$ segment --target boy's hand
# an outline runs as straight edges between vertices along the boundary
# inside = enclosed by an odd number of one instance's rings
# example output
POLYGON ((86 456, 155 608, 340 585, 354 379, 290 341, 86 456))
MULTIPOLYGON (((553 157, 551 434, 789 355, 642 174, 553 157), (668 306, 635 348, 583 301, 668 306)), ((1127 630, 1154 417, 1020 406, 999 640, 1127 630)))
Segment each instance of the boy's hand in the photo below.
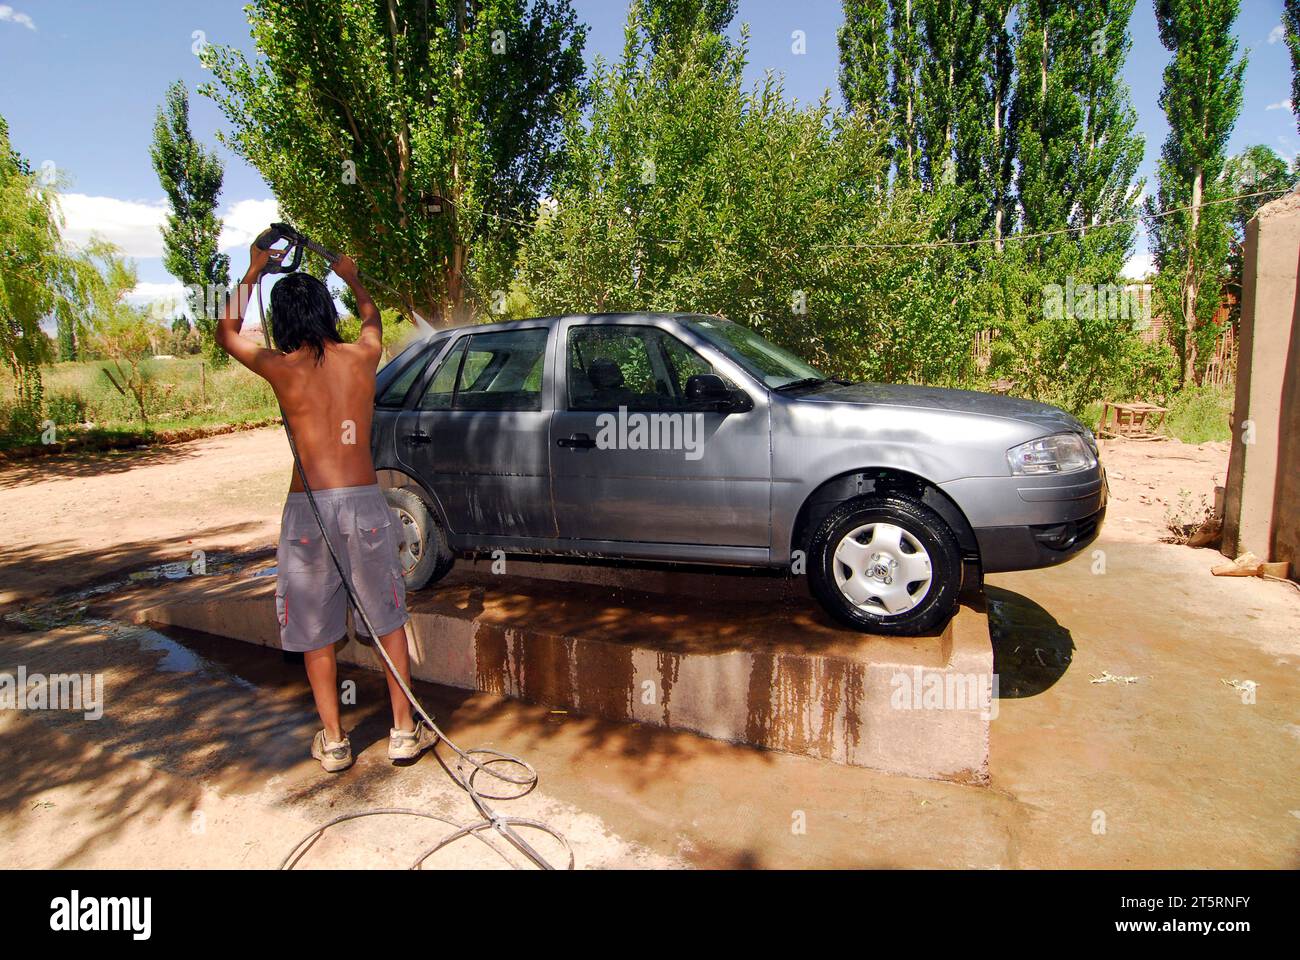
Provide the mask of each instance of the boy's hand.
POLYGON ((278 262, 283 258, 285 251, 270 249, 265 250, 258 247, 255 240, 250 247, 250 262, 249 273, 260 276, 271 262, 278 262))
POLYGON ((358 281, 358 269, 356 264, 349 256, 340 254, 331 266, 333 272, 350 285, 358 281))

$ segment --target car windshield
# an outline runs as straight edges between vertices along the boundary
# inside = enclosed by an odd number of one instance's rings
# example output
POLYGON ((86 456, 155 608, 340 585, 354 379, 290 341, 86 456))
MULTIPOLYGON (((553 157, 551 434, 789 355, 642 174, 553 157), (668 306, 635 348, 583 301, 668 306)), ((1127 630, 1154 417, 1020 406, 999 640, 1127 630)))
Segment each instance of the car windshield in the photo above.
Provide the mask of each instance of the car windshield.
POLYGON ((822 373, 790 352, 769 342, 758 334, 736 323, 712 317, 694 317, 683 320, 686 326, 706 339, 733 360, 772 389, 778 389, 796 382, 821 381, 826 379, 822 373))

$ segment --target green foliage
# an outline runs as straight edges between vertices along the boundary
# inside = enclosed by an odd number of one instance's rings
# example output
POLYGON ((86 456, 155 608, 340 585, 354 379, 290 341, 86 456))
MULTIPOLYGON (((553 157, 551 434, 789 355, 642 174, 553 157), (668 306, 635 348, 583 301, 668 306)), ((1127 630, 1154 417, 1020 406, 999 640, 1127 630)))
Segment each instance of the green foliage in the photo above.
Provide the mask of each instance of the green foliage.
POLYGON ((215 216, 225 171, 218 156, 195 140, 190 129, 188 92, 183 82, 177 81, 168 88, 164 104, 157 113, 149 156, 171 207, 162 233, 164 248, 163 266, 186 287, 190 307, 210 361, 220 366, 229 361, 228 354, 217 346, 214 339, 217 317, 207 304, 221 302, 229 283, 229 257, 218 250, 222 221, 215 216), (206 291, 222 291, 210 297, 206 291))
POLYGON ((863 378, 955 381, 967 360, 965 311, 953 309, 951 284, 940 279, 949 255, 887 248, 930 233, 928 213, 912 189, 884 187, 887 159, 881 134, 861 117, 833 112, 825 101, 805 110, 786 100, 779 80, 770 75, 750 91, 742 86, 747 40, 718 54, 717 38, 701 30, 669 57, 654 55, 641 10, 632 8, 621 62, 596 67, 590 116, 570 115, 564 133, 570 165, 555 186, 554 207, 546 210, 520 255, 520 276, 528 302, 540 313, 652 309, 715 313, 744 323, 834 374, 863 378))
POLYGON ((246 9, 259 56, 252 64, 235 48, 211 47, 205 57, 217 81, 204 87, 235 127, 227 142, 258 169, 274 191, 282 213, 329 248, 352 253, 378 285, 372 292, 380 303, 442 324, 463 317, 476 294, 466 283, 471 269, 490 277, 512 262, 521 226, 562 161, 556 143, 562 102, 578 98, 584 36, 567 0, 463 0, 435 4, 319 3, 286 5, 273 0, 255 0, 246 9))
MULTIPOLYGON (((395 310, 387 309, 381 311, 383 330, 382 336, 383 352, 385 358, 395 355, 410 338, 415 335, 415 329, 395 310)), ((354 342, 360 333, 361 321, 354 313, 341 314, 338 324, 339 335, 347 342, 354 342)))
POLYGON ((1227 261, 1226 289, 1238 299, 1233 314, 1239 316, 1242 281, 1246 225, 1262 205, 1281 196, 1296 180, 1286 161, 1271 148, 1264 145, 1254 145, 1228 160, 1222 176, 1222 195, 1242 197, 1228 207, 1232 234, 1227 261))
MULTIPOLYGON (((148 424, 143 424, 135 397, 116 390, 102 371, 114 369, 108 361, 98 360, 56 363, 45 372, 48 389, 44 411, 29 429, 10 422, 12 406, 0 402, 0 448, 38 442, 42 419, 54 420, 58 427, 56 437, 61 441, 76 436, 91 438, 102 436, 150 438, 157 431, 268 421, 279 415, 274 395, 266 381, 236 363, 218 369, 201 356, 180 359, 151 361, 148 365, 152 383, 148 424)), ((0 391, 8 391, 8 377, 0 371, 0 391)))
MULTIPOLYGON (((87 315, 112 298, 91 257, 69 247, 63 240, 55 184, 40 181, 10 143, 7 124, 0 117, 0 249, 4 255, 4 269, 0 271, 0 362, 10 373, 17 412, 6 419, 34 426, 42 406, 41 366, 55 359, 56 346, 40 327, 43 320, 53 317, 59 334, 59 354, 66 356, 76 352, 87 315)), ((91 252, 107 249, 106 245, 94 240, 90 246, 91 252)))
POLYGON ((1198 387, 1188 387, 1170 398, 1164 432, 1186 443, 1200 443, 1212 441, 1229 441, 1232 434, 1230 420, 1234 402, 1233 387, 1223 388, 1205 385, 1198 387))
POLYGON ((46 397, 45 416, 59 426, 82 423, 86 418, 87 406, 85 398, 80 394, 74 391, 49 392, 46 397))
POLYGON ((148 423, 150 409, 158 400, 159 388, 154 376, 151 359, 167 336, 167 331, 144 310, 132 306, 125 301, 125 296, 136 284, 137 276, 134 266, 108 249, 97 254, 100 272, 113 294, 108 305, 92 314, 88 352, 108 361, 104 368, 106 376, 119 392, 133 399, 142 422, 148 423))
POLYGON ((841 93, 846 104, 854 111, 873 121, 887 121, 891 114, 889 103, 889 67, 888 0, 846 0, 843 4, 844 22, 837 35, 841 66, 840 77, 841 93))

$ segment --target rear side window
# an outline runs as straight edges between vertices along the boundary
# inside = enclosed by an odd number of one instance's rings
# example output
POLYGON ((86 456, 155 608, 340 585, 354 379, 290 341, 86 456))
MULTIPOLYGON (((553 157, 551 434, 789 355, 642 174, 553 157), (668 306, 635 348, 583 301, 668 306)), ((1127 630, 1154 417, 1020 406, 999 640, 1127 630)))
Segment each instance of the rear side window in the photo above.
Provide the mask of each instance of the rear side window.
POLYGON ((625 325, 586 325, 571 327, 568 336, 568 401, 570 410, 612 410, 622 407, 638 410, 673 410, 686 408, 685 385, 691 375, 716 372, 704 358, 670 334, 657 328, 625 325))
POLYGON ((422 353, 409 361, 401 372, 390 384, 377 401, 377 405, 385 407, 400 407, 414 382, 424 369, 427 355, 422 353))
POLYGON ((547 338, 547 329, 524 329, 478 334, 470 337, 452 403, 453 409, 530 411, 542 409, 541 384, 547 338))
MULTIPOLYGON (((439 336, 423 344, 417 343, 410 346, 391 361, 390 365, 399 372, 390 380, 376 401, 376 405, 382 407, 401 407, 412 387, 426 369, 430 360, 438 354, 447 341, 447 336, 439 336)), ((386 377, 389 372, 387 366, 380 373, 380 377, 386 377)))

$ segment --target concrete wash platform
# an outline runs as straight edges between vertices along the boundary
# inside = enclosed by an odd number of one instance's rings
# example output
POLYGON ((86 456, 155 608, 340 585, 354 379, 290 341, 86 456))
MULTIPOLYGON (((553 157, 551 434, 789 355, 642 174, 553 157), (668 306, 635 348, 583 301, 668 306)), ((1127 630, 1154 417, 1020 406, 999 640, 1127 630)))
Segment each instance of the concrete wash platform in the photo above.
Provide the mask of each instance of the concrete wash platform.
MULTIPOLYGON (((413 675, 420 680, 537 702, 557 709, 696 732, 705 736, 911 776, 976 783, 987 782, 992 652, 983 600, 968 600, 941 634, 903 639, 861 635, 835 626, 807 594, 804 581, 755 576, 531 562, 511 559, 507 575, 493 575, 490 562, 463 562, 442 582, 408 597, 413 675)), ((253 577, 204 576, 126 598, 117 615, 278 648, 273 577, 253 577)), ((377 670, 382 666, 374 651, 350 638, 339 650, 340 660, 377 670)))

